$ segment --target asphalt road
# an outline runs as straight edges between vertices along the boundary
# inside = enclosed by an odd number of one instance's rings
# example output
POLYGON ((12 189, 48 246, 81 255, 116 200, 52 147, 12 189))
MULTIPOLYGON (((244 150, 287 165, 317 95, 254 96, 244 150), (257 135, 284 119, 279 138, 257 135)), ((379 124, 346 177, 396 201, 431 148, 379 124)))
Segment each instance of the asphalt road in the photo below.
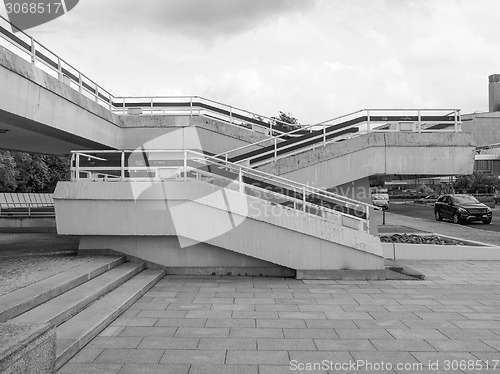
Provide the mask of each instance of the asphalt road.
MULTIPOLYGON (((396 204, 391 202, 390 205, 389 212, 393 213, 427 220, 431 222, 435 221, 434 217, 433 206, 422 206, 411 204, 396 204)), ((464 224, 465 225, 477 229, 498 232, 500 232, 500 210, 497 204, 497 208, 493 210, 493 219, 491 224, 484 224, 481 222, 472 222, 464 224)), ((442 221, 445 222, 449 222, 450 226, 451 225, 455 224, 450 221, 442 221)))

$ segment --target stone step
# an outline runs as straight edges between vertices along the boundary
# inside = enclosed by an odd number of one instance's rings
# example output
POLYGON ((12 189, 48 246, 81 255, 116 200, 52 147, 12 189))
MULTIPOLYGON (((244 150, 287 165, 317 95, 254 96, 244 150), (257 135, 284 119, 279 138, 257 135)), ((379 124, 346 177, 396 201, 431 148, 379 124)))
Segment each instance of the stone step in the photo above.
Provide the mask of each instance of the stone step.
POLYGON ((65 293, 42 304, 10 320, 10 322, 17 323, 50 323, 57 326, 78 313, 100 297, 113 290, 143 270, 146 266, 142 263, 124 263, 104 273, 81 285, 70 290, 65 293))
POLYGON ((4 322, 21 314, 53 298, 58 296, 119 265, 124 262, 124 257, 114 257, 103 256, 99 257, 95 257, 90 261, 74 268, 45 279, 7 294, 0 296, 0 322, 4 322))
POLYGON ((65 363, 92 339, 96 336, 115 319, 152 287, 167 273, 164 269, 149 269, 141 272, 91 305, 56 328, 56 353, 57 361, 56 365, 58 369, 65 363))

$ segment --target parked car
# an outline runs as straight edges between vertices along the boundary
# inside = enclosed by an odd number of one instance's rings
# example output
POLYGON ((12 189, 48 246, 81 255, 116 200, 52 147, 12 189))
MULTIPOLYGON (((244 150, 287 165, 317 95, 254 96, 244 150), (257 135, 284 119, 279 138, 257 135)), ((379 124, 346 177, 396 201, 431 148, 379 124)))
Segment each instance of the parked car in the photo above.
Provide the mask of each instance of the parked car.
POLYGON ((455 223, 459 223, 471 221, 481 221, 486 224, 492 223, 492 209, 480 202, 474 196, 467 194, 449 194, 440 196, 434 206, 434 212, 435 218, 438 222, 444 219, 450 219, 455 223))
POLYGON ((373 205, 379 207, 383 209, 389 209, 389 198, 388 194, 373 194, 372 197, 372 201, 373 205))

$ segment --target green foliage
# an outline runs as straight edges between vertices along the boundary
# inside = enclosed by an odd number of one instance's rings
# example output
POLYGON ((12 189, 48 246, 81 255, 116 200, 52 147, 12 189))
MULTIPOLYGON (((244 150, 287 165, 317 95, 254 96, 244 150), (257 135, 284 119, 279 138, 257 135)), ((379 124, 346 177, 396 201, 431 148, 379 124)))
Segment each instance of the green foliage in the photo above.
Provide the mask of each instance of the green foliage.
POLYGON ((456 180, 454 184, 455 190, 461 191, 465 193, 490 193, 499 188, 500 186, 499 179, 492 175, 479 172, 474 172, 474 175, 467 175, 459 176, 456 180))
POLYGON ((283 132, 289 132, 294 130, 300 127, 299 123, 297 118, 293 117, 290 112, 287 114, 281 111, 278 113, 280 113, 278 117, 271 117, 273 126, 276 129, 283 132))
POLYGON ((14 191, 17 185, 18 170, 16 169, 16 165, 15 161, 10 152, 6 151, 0 151, 0 191, 6 192, 10 192, 14 191))
POLYGON ((52 193, 58 181, 63 180, 68 180, 69 176, 69 158, 20 152, 0 151, 0 192, 17 192, 24 193, 28 192, 47 193, 52 193))

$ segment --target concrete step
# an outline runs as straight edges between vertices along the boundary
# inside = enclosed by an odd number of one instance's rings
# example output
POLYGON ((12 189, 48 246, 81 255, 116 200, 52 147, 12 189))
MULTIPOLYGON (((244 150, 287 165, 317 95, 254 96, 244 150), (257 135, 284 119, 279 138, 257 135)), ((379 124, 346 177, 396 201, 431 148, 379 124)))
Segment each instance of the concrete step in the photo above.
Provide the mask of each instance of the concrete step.
POLYGON ((82 310, 100 297, 113 290, 143 270, 146 266, 142 263, 124 263, 104 273, 81 285, 70 290, 65 293, 42 304, 10 320, 10 322, 17 323, 50 323, 57 326, 82 310))
POLYGON ((57 327, 56 334, 57 338, 56 345, 57 368, 59 368, 65 363, 93 338, 97 335, 107 326, 160 280, 167 272, 163 269, 149 269, 141 272, 82 311, 57 327))
POLYGON ((0 297, 0 322, 4 322, 21 314, 55 297, 56 297, 117 266, 124 262, 124 257, 113 257, 103 256, 101 257, 96 257, 91 261, 69 270, 55 275, 0 297))

